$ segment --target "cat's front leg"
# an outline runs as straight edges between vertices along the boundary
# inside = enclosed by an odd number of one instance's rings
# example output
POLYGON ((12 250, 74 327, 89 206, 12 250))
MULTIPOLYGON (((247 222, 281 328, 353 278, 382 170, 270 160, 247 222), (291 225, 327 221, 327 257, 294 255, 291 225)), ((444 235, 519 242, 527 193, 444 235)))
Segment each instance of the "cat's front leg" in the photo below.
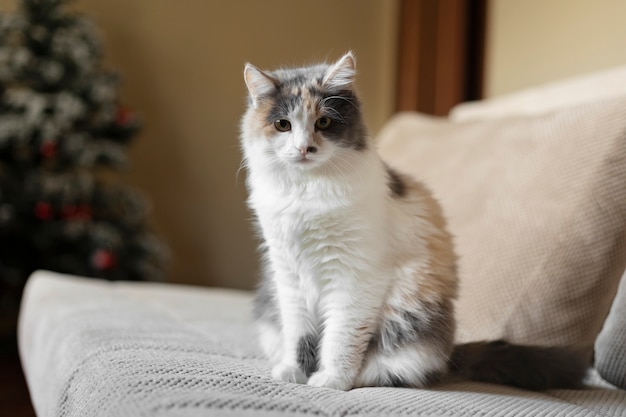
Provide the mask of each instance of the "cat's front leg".
POLYGON ((365 293, 361 285, 348 285, 329 294, 324 301, 325 318, 323 337, 320 348, 319 357, 320 368, 308 379, 308 384, 312 386, 346 390, 353 388, 355 380, 361 368, 366 350, 374 330, 379 307, 382 299, 382 293, 374 288, 365 293))
POLYGON ((283 346, 282 357, 272 370, 272 378, 282 381, 303 384, 307 383, 307 377, 316 367, 315 351, 317 342, 311 340, 317 339, 315 325, 307 308, 307 304, 299 288, 300 278, 294 273, 277 273, 275 277, 277 281, 277 296, 282 324, 282 331, 281 335, 283 346), (313 349, 308 348, 312 345, 313 349))

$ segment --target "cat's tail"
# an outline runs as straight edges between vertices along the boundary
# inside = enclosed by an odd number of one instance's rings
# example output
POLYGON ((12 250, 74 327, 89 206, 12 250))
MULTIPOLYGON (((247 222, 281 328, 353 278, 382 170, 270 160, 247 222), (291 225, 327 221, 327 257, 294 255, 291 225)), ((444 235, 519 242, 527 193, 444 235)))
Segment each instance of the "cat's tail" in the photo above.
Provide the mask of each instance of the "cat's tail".
POLYGON ((450 362, 451 373, 462 378, 475 381, 507 385, 532 390, 541 390, 561 388, 580 388, 591 362, 588 349, 567 347, 546 347, 512 344, 502 340, 490 342, 478 342, 459 345, 455 346, 450 362))

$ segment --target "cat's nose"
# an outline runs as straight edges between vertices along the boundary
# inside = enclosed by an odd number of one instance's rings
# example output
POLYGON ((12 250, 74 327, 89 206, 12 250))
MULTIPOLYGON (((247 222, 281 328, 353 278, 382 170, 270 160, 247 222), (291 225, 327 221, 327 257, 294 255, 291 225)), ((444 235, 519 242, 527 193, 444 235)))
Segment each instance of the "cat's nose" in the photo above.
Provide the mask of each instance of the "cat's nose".
POLYGON ((314 146, 307 146, 309 147, 297 148, 303 156, 307 155, 309 153, 316 153, 318 149, 314 146))

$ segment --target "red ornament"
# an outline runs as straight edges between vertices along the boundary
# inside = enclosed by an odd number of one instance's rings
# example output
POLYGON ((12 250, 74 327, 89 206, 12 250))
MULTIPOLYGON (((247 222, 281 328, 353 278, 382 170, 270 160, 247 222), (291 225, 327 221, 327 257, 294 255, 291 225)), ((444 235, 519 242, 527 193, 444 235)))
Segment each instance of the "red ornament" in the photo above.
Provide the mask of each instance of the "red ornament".
POLYGON ((82 204, 77 206, 77 209, 74 217, 83 220, 88 221, 92 219, 92 214, 93 212, 91 206, 90 206, 86 204, 82 204))
POLYGON ((65 204, 61 209, 61 216, 64 218, 69 219, 73 218, 75 213, 76 209, 77 206, 72 204, 65 204))
POLYGON ((127 108, 122 106, 119 106, 116 112, 115 119, 115 123, 119 126, 125 126, 131 124, 134 120, 135 117, 133 112, 127 108))
POLYGON ((47 140, 43 142, 42 142, 40 146, 40 152, 43 157, 48 159, 52 158, 57 155, 58 149, 58 145, 55 141, 47 140))
POLYGON ((91 259, 92 265, 97 269, 103 271, 109 270, 114 268, 116 264, 117 260, 114 253, 108 250, 104 249, 98 249, 92 254, 91 259))
POLYGON ((35 204, 34 211, 35 217, 41 220, 48 220, 52 218, 54 214, 54 211, 50 203, 40 201, 35 204))
POLYGON ((92 216, 92 210, 90 205, 84 204, 77 204, 79 205, 72 204, 68 204, 62 207, 61 213, 62 217, 66 219, 87 221, 91 220, 92 216))

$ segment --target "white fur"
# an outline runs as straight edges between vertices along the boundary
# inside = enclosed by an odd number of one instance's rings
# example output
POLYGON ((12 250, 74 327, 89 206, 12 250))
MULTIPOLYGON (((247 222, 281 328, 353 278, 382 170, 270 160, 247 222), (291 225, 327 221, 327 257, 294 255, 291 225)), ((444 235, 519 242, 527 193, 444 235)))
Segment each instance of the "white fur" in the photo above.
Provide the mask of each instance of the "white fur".
MULTIPOLYGON (((276 132, 273 138, 264 137, 254 108, 250 108, 242 122, 242 146, 248 171, 249 205, 254 211, 268 250, 267 256, 276 286, 282 321, 282 334, 268 327, 260 329, 263 347, 274 364, 272 377, 291 382, 303 382, 307 379, 298 368, 297 348, 300 338, 312 333, 323 334, 319 354, 320 369, 308 378, 308 384, 346 390, 374 379, 373 375, 386 367, 397 369, 411 361, 409 373, 418 374, 443 366, 437 355, 429 360, 429 348, 408 349, 396 360, 381 356, 370 359, 359 377, 369 339, 375 330, 382 305, 397 280, 408 280, 428 266, 416 263, 415 259, 427 258, 425 241, 434 231, 420 202, 394 199, 390 194, 384 164, 371 144, 364 150, 345 149, 317 136, 311 117, 303 112, 291 115, 292 131, 276 132), (303 156, 301 150, 314 145, 318 148, 317 152, 303 156)), ((354 61, 351 54, 330 67, 326 82, 344 86, 354 75, 354 61)), ((267 80, 253 71, 257 87, 267 80)))
POLYGON ((446 372, 448 358, 440 349, 434 348, 428 345, 412 345, 400 348, 391 355, 382 353, 377 353, 367 356, 360 372, 355 382, 354 386, 358 387, 369 386, 375 386, 384 384, 389 380, 386 378, 401 378, 406 381, 413 381, 415 385, 424 385, 428 383, 428 378, 429 374, 439 372, 446 372))
POLYGON ((278 297, 282 314, 285 350, 280 368, 297 368, 295 349, 300 338, 318 330, 324 323, 324 338, 320 355, 324 372, 341 370, 341 374, 332 377, 346 382, 320 381, 321 377, 311 378, 310 383, 329 386, 348 387, 355 376, 354 364, 349 361, 354 352, 342 353, 355 336, 354 328, 357 323, 373 323, 387 286, 384 275, 389 273, 386 264, 385 219, 388 211, 384 204, 386 189, 385 184, 376 184, 384 179, 381 163, 373 152, 368 152, 358 158, 348 155, 336 166, 318 168, 317 172, 302 171, 297 167, 290 171, 279 172, 270 166, 276 161, 262 161, 266 154, 260 153, 246 156, 251 173, 249 205, 254 208, 264 237, 269 247, 269 260, 277 281, 278 297), (343 181, 337 182, 335 174, 327 171, 343 168, 343 181))
MULTIPOLYGON (((247 165, 250 171, 249 181, 250 191, 249 204, 254 209, 269 250, 269 261, 275 276, 283 324, 282 344, 265 343, 267 353, 274 358, 281 358, 273 373, 274 377, 292 382, 302 382, 296 358, 296 346, 301 337, 324 328, 324 334, 320 352, 321 370, 309 379, 309 384, 344 389, 352 388, 365 352, 353 352, 349 348, 360 335, 357 328, 374 325, 385 295, 394 282, 404 276, 409 280, 418 266, 408 266, 408 270, 392 265, 403 252, 389 253, 402 246, 413 249, 412 258, 424 251, 422 238, 389 232, 405 228, 414 234, 417 216, 403 208, 396 207, 385 181, 384 166, 374 150, 358 152, 336 148, 328 151, 329 143, 323 150, 334 155, 319 157, 328 160, 326 164, 310 170, 296 166, 281 170, 276 169, 276 159, 252 145, 245 149, 247 165), (391 240, 391 236, 413 241, 411 245, 391 240), (402 222, 402 213, 408 219, 402 222), (391 215, 396 220, 391 225, 391 215), (334 164, 329 161, 338 158, 334 164)), ((275 333, 266 328, 268 340, 275 340, 275 333)), ((287 160, 290 153, 286 151, 283 155, 287 160)))

